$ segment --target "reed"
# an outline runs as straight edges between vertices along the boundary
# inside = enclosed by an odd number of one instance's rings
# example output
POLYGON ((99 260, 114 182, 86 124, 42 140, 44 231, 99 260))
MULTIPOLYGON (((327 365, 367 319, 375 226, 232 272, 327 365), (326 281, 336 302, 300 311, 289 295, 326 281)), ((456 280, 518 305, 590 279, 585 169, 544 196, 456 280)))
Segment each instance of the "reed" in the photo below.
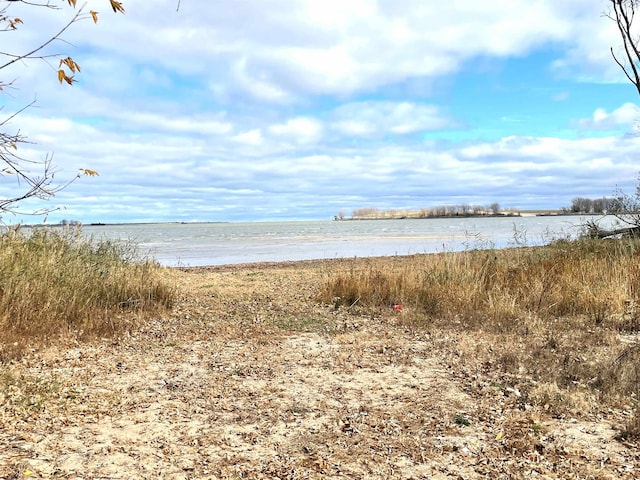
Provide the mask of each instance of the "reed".
POLYGON ((42 228, 26 234, 18 229, 11 229, 0 235, 0 327, 3 332, 0 342, 0 359, 15 357, 27 348, 65 336, 85 338, 112 334, 135 324, 142 316, 170 306, 175 298, 174 289, 162 280, 162 268, 155 262, 139 258, 133 245, 112 241, 94 241, 84 238, 76 227, 56 230, 42 228))
MULTIPOLYGON (((603 240, 580 239, 575 241, 557 241, 545 247, 518 248, 501 250, 479 250, 431 255, 418 255, 405 262, 399 259, 351 260, 327 274, 320 292, 320 300, 344 309, 358 305, 382 316, 395 305, 402 305, 402 315, 396 319, 416 328, 454 332, 483 339, 485 351, 476 344, 461 343, 460 354, 478 368, 491 367, 508 374, 523 396, 521 401, 540 405, 558 414, 588 412, 593 402, 633 405, 640 394, 639 348, 634 339, 640 328, 640 243, 637 239, 603 240)), ((640 414, 636 404, 636 414, 624 430, 631 435, 640 435, 640 414)))
POLYGON ((633 240, 609 241, 580 240, 575 242, 559 241, 547 247, 497 250, 474 250, 462 252, 414 256, 408 263, 384 259, 355 261, 328 276, 321 290, 320 299, 343 305, 359 304, 378 307, 402 304, 419 313, 415 319, 419 322, 435 321, 445 324, 453 321, 467 328, 481 328, 499 332, 521 330, 523 319, 552 320, 564 316, 585 316, 599 323, 605 320, 620 330, 634 331, 640 328, 635 311, 640 302, 640 242, 633 240))

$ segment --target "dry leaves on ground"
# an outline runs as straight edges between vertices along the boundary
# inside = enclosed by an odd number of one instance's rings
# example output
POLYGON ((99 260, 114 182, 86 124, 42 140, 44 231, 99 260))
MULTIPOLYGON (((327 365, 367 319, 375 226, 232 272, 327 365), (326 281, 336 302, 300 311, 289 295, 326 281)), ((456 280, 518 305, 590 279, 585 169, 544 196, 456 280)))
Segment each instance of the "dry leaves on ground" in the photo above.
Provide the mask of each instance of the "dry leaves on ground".
POLYGON ((166 272, 181 289, 182 299, 167 318, 158 319, 123 338, 33 352, 18 363, 3 367, 0 419, 0 478, 289 478, 458 478, 581 478, 606 479, 635 478, 640 462, 637 448, 613 440, 623 411, 576 418, 553 418, 544 409, 520 404, 518 391, 475 369, 460 345, 465 342, 480 344, 485 340, 414 329, 401 322, 402 311, 391 309, 378 315, 315 303, 316 286, 331 267, 331 262, 244 266, 166 272))

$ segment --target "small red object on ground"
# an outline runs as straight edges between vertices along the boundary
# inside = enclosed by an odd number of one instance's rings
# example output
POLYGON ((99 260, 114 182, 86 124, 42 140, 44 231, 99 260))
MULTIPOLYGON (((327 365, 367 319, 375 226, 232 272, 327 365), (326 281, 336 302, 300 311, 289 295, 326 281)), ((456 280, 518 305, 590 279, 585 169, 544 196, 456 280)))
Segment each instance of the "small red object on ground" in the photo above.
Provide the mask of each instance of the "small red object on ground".
POLYGON ((393 309, 398 311, 402 311, 403 308, 401 304, 395 304, 394 306, 393 304, 393 309))

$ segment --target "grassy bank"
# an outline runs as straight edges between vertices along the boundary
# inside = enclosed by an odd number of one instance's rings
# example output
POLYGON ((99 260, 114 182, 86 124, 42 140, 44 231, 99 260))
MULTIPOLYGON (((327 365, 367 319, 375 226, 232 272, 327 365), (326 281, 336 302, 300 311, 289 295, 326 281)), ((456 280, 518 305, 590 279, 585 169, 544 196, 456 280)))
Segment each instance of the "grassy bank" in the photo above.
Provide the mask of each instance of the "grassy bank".
POLYGON ((581 240, 574 242, 560 241, 546 247, 448 253, 400 259, 394 258, 346 262, 327 276, 320 294, 321 301, 334 304, 337 309, 363 310, 370 312, 391 310, 397 305, 403 305, 397 320, 414 328, 439 332, 460 333, 475 340, 460 339, 459 357, 473 369, 497 374, 521 395, 522 406, 537 405, 555 415, 575 415, 581 412, 597 411, 603 404, 624 408, 634 412, 621 436, 636 436, 640 435, 640 416, 637 403, 640 386, 640 350, 636 337, 640 329, 640 243, 636 240, 602 241, 581 240))
POLYGON ((0 236, 0 328, 3 334, 0 344, 0 360, 19 356, 24 350, 62 337, 85 338, 112 334, 132 325, 144 314, 168 307, 174 300, 174 291, 162 278, 163 269, 154 262, 138 259, 132 246, 110 241, 93 242, 85 239, 77 229, 50 230, 41 228, 27 235, 17 230, 10 230, 0 236))

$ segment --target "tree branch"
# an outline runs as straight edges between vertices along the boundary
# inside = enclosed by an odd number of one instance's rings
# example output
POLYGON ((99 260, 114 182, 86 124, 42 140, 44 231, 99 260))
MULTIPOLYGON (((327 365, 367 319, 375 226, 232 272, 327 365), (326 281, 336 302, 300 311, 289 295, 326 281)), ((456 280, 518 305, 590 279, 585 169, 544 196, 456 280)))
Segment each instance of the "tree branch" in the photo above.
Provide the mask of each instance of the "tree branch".
POLYGON ((44 58, 44 56, 40 57, 41 56, 34 57, 33 55, 38 52, 42 50, 47 46, 59 38, 71 25, 79 20, 82 13, 83 5, 76 13, 70 21, 56 34, 44 43, 25 54, 18 55, 8 62, 0 66, 0 70, 1 70, 21 60, 31 58, 44 58))

